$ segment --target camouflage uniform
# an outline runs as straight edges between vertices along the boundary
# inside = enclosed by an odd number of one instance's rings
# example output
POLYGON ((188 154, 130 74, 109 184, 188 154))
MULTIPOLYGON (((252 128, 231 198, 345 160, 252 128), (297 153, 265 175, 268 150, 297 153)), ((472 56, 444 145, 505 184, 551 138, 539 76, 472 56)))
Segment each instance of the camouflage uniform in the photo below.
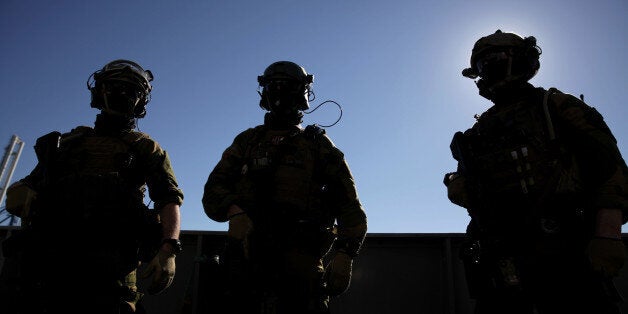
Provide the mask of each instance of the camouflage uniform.
POLYGON ((321 129, 311 126, 303 130, 298 126, 276 129, 265 124, 242 132, 226 150, 207 180, 203 200, 205 211, 211 219, 221 222, 228 220, 227 211, 231 204, 236 204, 249 215, 253 223, 253 231, 244 243, 228 242, 227 255, 230 281, 224 289, 226 297, 233 296, 233 303, 228 312, 233 313, 323 313, 327 311, 327 296, 322 286, 323 258, 337 235, 334 246, 343 248, 352 256, 357 255, 366 231, 366 216, 358 199, 352 176, 341 151, 337 149, 321 129), (244 245, 247 257, 241 253, 244 245), (335 230, 334 221, 339 225, 335 230), (235 308, 236 302, 241 307, 235 308))
POLYGON ((472 128, 455 136, 452 145, 453 156, 459 161, 457 174, 446 178, 448 186, 464 177, 466 197, 452 198, 454 202, 467 208, 472 219, 467 230, 471 240, 462 250, 472 297, 477 299, 476 313, 493 313, 510 309, 512 313, 532 313, 534 307, 540 313, 618 313, 615 303, 620 298, 610 279, 593 272, 585 251, 594 232, 597 209, 622 209, 624 224, 628 217, 628 170, 616 144, 616 140, 598 112, 573 96, 553 90, 549 92, 526 83, 509 90, 492 99, 495 105, 480 116, 472 128))
POLYGON ((146 207, 143 203, 146 184, 157 211, 168 203, 181 204, 183 199, 182 191, 178 187, 167 153, 157 143, 144 133, 108 127, 103 115, 98 115, 95 129, 84 126, 77 127, 69 133, 61 135, 58 148, 43 158, 29 176, 21 180, 38 193, 34 211, 28 219, 28 237, 24 251, 22 267, 24 298, 20 300, 20 309, 26 313, 60 312, 118 313, 122 309, 127 310, 135 305, 142 295, 136 288, 136 269, 138 265, 138 247, 144 232, 146 207))

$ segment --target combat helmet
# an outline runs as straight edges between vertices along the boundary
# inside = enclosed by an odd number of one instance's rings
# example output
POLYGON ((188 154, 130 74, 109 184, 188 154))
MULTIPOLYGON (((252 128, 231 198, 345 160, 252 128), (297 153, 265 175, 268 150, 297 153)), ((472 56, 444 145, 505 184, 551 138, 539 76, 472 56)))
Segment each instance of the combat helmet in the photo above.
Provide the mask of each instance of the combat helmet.
POLYGON ((524 38, 514 33, 504 32, 498 29, 495 33, 481 38, 474 44, 470 60, 470 67, 463 70, 462 75, 466 77, 474 79, 479 77, 478 86, 481 89, 493 89, 514 82, 526 82, 536 75, 540 66, 539 57, 542 52, 540 48, 536 44, 536 38, 532 36, 524 38))
POLYGON ((105 112, 131 118, 143 118, 146 114, 146 106, 150 99, 150 94, 152 87, 150 83, 154 78, 150 70, 144 70, 139 64, 128 60, 120 59, 109 62, 101 69, 95 72, 88 78, 87 87, 91 93, 91 107, 99 109, 105 112))
POLYGON ((273 63, 267 67, 262 75, 258 77, 259 88, 262 88, 260 103, 260 107, 269 111, 291 109, 293 108, 300 111, 309 109, 309 102, 308 97, 311 92, 311 86, 313 82, 313 75, 307 73, 305 69, 296 63, 288 61, 279 61, 273 63))

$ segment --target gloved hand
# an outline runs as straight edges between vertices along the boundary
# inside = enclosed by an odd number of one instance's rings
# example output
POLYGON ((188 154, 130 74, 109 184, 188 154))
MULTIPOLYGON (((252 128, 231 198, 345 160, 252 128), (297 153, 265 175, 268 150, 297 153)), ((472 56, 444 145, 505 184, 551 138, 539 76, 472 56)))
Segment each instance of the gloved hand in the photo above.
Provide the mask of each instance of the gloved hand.
POLYGON ((246 213, 242 212, 231 216, 229 222, 229 226, 227 234, 228 237, 231 237, 242 242, 242 245, 244 256, 247 260, 249 257, 249 235, 253 228, 253 222, 246 213))
POLYGON ((34 190, 27 184, 23 181, 17 181, 9 186, 6 193, 6 202, 5 207, 8 212, 19 217, 24 219, 28 218, 30 210, 31 203, 36 200, 37 196, 37 192, 34 190))
POLYGON ((456 173, 450 173, 445 176, 444 182, 447 187, 447 191, 449 200, 453 203, 462 207, 468 208, 470 204, 469 197, 466 187, 466 181, 465 177, 456 173))
POLYGON ((589 243, 586 251, 594 271, 599 273, 605 277, 617 277, 626 260, 626 254, 625 247, 621 239, 617 239, 598 237, 594 237, 589 243))
POLYGON ((349 288, 351 280, 353 258, 346 253, 347 252, 337 251, 327 266, 323 277, 327 288, 327 293, 331 296, 337 296, 342 294, 349 288))
POLYGON ((247 214, 243 212, 230 216, 229 222, 229 226, 227 236, 240 240, 245 240, 253 228, 253 223, 247 214))
POLYGON ((175 274, 176 267, 175 260, 176 255, 174 253, 170 253, 162 249, 160 249, 156 255, 147 266, 140 276, 142 278, 149 278, 152 274, 153 278, 151 285, 150 285, 147 290, 149 294, 154 295, 162 292, 172 284, 175 274))

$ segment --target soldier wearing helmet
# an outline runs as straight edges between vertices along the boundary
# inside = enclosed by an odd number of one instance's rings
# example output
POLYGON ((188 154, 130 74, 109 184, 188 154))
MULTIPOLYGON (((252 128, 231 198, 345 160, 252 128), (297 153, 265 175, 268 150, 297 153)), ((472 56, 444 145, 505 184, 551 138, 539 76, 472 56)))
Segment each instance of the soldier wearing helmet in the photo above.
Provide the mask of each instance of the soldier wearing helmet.
POLYGON ((358 198, 353 178, 341 151, 337 149, 321 128, 312 124, 304 129, 300 126, 304 110, 308 110, 313 76, 293 62, 279 61, 270 65, 258 79, 261 89, 259 106, 267 111, 263 124, 240 133, 224 152, 221 159, 210 174, 204 189, 203 204, 207 216, 216 221, 229 223, 224 265, 228 271, 228 281, 224 288, 225 307, 227 313, 328 313, 328 297, 339 295, 349 288, 353 258, 358 254, 366 232, 366 216, 358 198), (323 260, 330 261, 325 267, 323 260))
POLYGON ((175 272, 175 256, 180 251, 179 232, 179 208, 183 199, 167 154, 157 142, 144 133, 135 131, 136 120, 146 115, 146 106, 150 99, 152 73, 134 62, 127 60, 114 60, 89 77, 87 85, 91 95, 91 106, 100 110, 93 127, 79 126, 67 133, 52 132, 38 139, 35 148, 39 162, 30 175, 14 184, 7 194, 7 210, 21 217, 24 231, 29 235, 23 237, 20 287, 14 303, 20 306, 14 311, 21 313, 142 313, 142 308, 138 303, 143 294, 136 286, 138 261, 148 262, 142 275, 153 278, 147 293, 158 294, 172 283, 175 272), (157 243, 143 256, 138 256, 138 250, 151 240, 157 243), (154 210, 147 207, 144 203, 146 187, 154 204, 154 210), (147 223, 150 212, 159 216, 160 222, 147 223), (155 231, 151 239, 145 239, 148 229, 155 231))
POLYGON ((523 38, 516 34, 512 33, 505 33, 498 30, 493 34, 482 38, 477 41, 473 48, 470 63, 470 67, 463 70, 463 76, 474 79, 479 77, 480 79, 476 82, 481 95, 491 100, 498 96, 500 92, 512 88, 517 88, 519 85, 527 83, 537 72, 540 66, 539 57, 541 53, 541 49, 536 45, 536 40, 533 36, 523 38))
POLYGON ((444 175, 450 201, 467 209, 471 219, 467 229, 468 240, 461 250, 471 296, 476 299, 476 313, 619 313, 617 302, 621 299, 611 280, 617 276, 625 261, 625 250, 621 237, 621 227, 628 218, 628 170, 617 146, 617 141, 599 113, 580 99, 552 88, 548 90, 532 86, 528 81, 538 72, 541 51, 534 38, 499 31, 479 39, 473 47, 470 67, 462 71, 463 76, 475 79, 480 95, 490 100, 494 105, 481 115, 470 129, 455 134, 451 144, 452 155, 458 162, 458 170, 444 175))
POLYGON ((107 64, 100 70, 93 73, 88 80, 87 84, 92 96, 91 106, 101 110, 106 114, 128 118, 143 118, 146 114, 146 106, 150 99, 150 94, 152 87, 150 83, 153 79, 152 71, 144 69, 136 63, 128 60, 116 60, 107 64))

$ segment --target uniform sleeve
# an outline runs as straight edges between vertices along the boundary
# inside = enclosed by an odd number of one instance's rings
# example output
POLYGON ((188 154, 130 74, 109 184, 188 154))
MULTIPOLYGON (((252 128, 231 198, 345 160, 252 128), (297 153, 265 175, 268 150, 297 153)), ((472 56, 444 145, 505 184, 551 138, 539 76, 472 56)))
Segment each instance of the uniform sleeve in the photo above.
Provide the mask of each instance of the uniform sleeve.
POLYGON ((237 202, 238 196, 236 186, 236 182, 241 176, 246 145, 252 129, 249 129, 236 137, 231 145, 224 151, 220 160, 210 174, 204 187, 204 192, 202 200, 203 207, 208 217, 215 221, 223 222, 228 220, 227 213, 230 205, 235 204, 242 205, 237 202))
POLYGON ((332 199, 335 204, 334 208, 336 220, 338 224, 338 239, 334 245, 336 249, 341 249, 353 256, 357 255, 361 246, 367 231, 367 218, 364 210, 359 200, 353 177, 341 151, 335 147, 331 141, 325 136, 326 147, 323 159, 328 163, 324 173, 328 177, 329 187, 332 199))
POLYGON ((621 209, 624 213, 624 217, 628 217, 628 169, 617 146, 616 140, 600 113, 577 98, 567 94, 557 93, 553 95, 560 121, 567 131, 565 135, 568 147, 573 150, 581 172, 585 187, 593 192, 593 208, 606 208, 621 209))
POLYGON ((146 173, 146 183, 148 187, 151 200, 155 203, 155 209, 161 209, 165 204, 174 203, 180 206, 183 202, 183 192, 178 186, 174 171, 171 165, 167 152, 162 149, 157 142, 147 137, 140 139, 138 144, 139 150, 144 153, 145 163, 144 165, 146 173))

